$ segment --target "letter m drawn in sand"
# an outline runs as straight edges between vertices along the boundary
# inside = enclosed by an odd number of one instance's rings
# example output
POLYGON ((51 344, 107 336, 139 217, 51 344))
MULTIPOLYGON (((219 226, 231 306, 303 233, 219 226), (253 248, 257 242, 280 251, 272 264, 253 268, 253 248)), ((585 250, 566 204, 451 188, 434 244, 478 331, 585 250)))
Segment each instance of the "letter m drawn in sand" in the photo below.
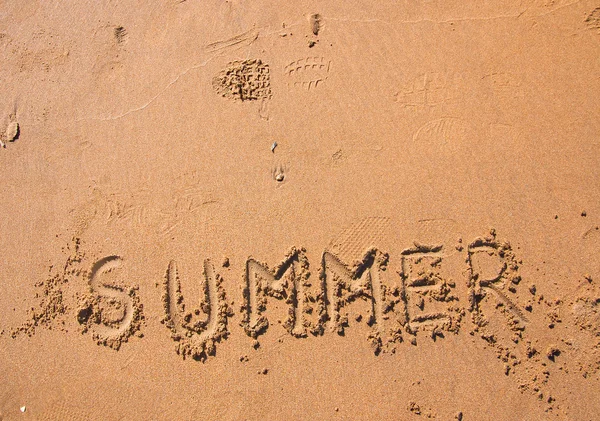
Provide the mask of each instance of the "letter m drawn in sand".
MULTIPOLYGON (((340 334, 344 334, 344 329, 348 324, 348 314, 346 306, 351 303, 361 300, 367 302, 369 316, 366 322, 378 333, 382 330, 380 326, 383 320, 382 299, 382 276, 381 272, 385 270, 389 256, 373 248, 365 253, 361 261, 357 262, 353 267, 348 267, 335 255, 328 251, 324 252, 322 259, 322 269, 321 276, 326 292, 328 327, 330 331, 336 331, 340 334)), ((356 317, 362 318, 362 314, 356 317)))
POLYGON ((292 247, 282 262, 272 270, 266 265, 252 258, 247 259, 245 275, 243 317, 242 325, 248 335, 254 338, 266 332, 269 325, 269 319, 263 314, 267 307, 267 298, 269 297, 284 301, 288 307, 287 315, 282 324, 290 334, 300 337, 306 335, 309 322, 305 319, 306 313, 310 307, 306 290, 310 285, 308 279, 310 275, 308 268, 308 261, 305 255, 305 249, 292 247))

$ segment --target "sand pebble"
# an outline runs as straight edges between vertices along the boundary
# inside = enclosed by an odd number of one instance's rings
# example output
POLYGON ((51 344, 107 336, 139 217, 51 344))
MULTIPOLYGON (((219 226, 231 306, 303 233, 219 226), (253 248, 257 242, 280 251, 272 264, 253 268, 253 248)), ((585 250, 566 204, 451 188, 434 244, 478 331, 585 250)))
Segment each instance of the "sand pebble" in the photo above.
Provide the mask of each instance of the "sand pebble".
POLYGON ((26 412, 26 406, 22 406, 21 405, 20 410, 22 413, 26 412))

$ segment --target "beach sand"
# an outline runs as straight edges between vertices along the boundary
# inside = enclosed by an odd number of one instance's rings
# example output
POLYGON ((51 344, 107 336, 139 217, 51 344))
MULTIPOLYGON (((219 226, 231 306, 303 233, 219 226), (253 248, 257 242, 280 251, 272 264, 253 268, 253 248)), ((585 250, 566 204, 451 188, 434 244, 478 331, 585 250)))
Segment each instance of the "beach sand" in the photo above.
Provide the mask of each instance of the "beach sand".
POLYGON ((600 2, 574 0, 365 2, 180 1, 4 1, 0 7, 0 168, 0 420, 598 420, 600 414, 600 2))

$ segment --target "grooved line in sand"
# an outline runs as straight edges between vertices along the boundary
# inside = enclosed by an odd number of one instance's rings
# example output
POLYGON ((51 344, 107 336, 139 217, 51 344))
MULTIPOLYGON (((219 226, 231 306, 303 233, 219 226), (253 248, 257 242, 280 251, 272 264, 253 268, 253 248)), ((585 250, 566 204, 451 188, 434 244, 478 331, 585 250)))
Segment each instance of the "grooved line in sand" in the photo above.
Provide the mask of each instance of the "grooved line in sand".
POLYGON ((208 44, 205 48, 205 52, 212 53, 238 45, 243 43, 249 45, 253 43, 259 37, 260 33, 256 29, 253 29, 237 35, 228 39, 218 41, 208 44))
MULTIPOLYGON (((392 22, 377 18, 367 19, 357 19, 349 17, 339 17, 339 18, 327 16, 327 21, 333 21, 355 23, 378 23, 391 26, 409 24, 429 23, 436 24, 442 24, 456 22, 491 21, 489 20, 508 19, 517 19, 526 14, 530 7, 528 7, 516 14, 512 14, 492 16, 454 18, 442 20, 427 19, 409 20, 403 20, 396 22, 392 22)), ((530 15, 537 17, 542 17, 556 12, 564 8, 580 3, 582 0, 577 0, 544 12, 530 15)))

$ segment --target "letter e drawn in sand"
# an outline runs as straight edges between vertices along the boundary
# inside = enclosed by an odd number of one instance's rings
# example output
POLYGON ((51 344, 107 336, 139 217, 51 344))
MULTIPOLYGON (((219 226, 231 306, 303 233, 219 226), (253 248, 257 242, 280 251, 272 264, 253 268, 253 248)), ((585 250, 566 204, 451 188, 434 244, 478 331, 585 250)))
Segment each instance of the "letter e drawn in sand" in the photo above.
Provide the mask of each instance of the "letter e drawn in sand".
POLYGON ((206 259, 204 263, 203 273, 200 282, 200 299, 198 308, 187 309, 181 290, 181 283, 176 262, 170 261, 163 283, 163 304, 165 312, 165 316, 162 322, 170 329, 172 338, 177 342, 177 353, 182 355, 184 359, 189 356, 196 360, 205 361, 208 357, 216 355, 216 344, 228 336, 227 321, 230 315, 230 309, 226 302, 226 294, 222 284, 223 280, 219 274, 215 272, 214 267, 210 260, 206 259))
POLYGON ((442 245, 422 245, 415 242, 415 246, 402 252, 401 270, 400 274, 402 281, 402 295, 405 306, 405 313, 404 317, 405 327, 408 333, 416 335, 418 331, 431 331, 431 337, 435 340, 437 336, 443 337, 443 331, 458 333, 464 310, 457 305, 458 298, 455 292, 456 285, 454 281, 442 277, 440 273, 441 266, 445 257, 442 245))
POLYGON ((323 290, 320 284, 313 284, 310 279, 309 265, 303 248, 292 247, 281 264, 270 270, 268 266, 252 258, 247 259, 244 280, 244 303, 242 307, 243 317, 242 325, 249 336, 256 338, 267 331, 269 324, 268 318, 263 314, 267 308, 267 298, 274 298, 284 301, 287 307, 287 313, 282 323, 286 330, 292 335, 298 337, 303 337, 310 333, 316 335, 322 333, 322 325, 325 315, 323 295, 323 290))
POLYGON ((122 268, 122 258, 114 255, 99 259, 92 267, 89 279, 89 291, 83 298, 77 316, 78 322, 82 325, 84 333, 91 329, 93 337, 99 345, 105 345, 118 350, 123 342, 127 342, 128 338, 137 333, 141 337, 140 329, 144 319, 141 304, 137 295, 137 287, 127 287, 115 277, 115 272, 122 268))
MULTIPOLYGON (((386 270, 389 256, 373 248, 364 253, 362 261, 357 262, 353 267, 349 267, 340 261, 337 256, 327 251, 323 252, 322 261, 321 277, 326 293, 326 304, 328 320, 328 329, 342 335, 349 322, 349 314, 347 306, 360 300, 367 303, 369 316, 366 323, 372 328, 368 339, 375 353, 379 354, 382 349, 383 342, 382 338, 384 314, 387 308, 385 304, 386 288, 382 281, 382 272, 386 270)), ((357 321, 361 320, 363 315, 359 314, 355 317, 357 321)))

